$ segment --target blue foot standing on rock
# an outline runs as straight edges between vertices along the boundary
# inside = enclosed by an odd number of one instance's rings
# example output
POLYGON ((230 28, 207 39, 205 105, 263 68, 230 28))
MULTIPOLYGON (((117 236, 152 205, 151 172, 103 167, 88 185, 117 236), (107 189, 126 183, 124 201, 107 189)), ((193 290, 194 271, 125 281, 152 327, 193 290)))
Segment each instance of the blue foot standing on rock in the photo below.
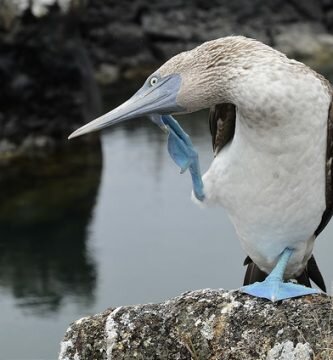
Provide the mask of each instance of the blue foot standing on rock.
POLYGON ((168 150, 170 155, 183 172, 190 169, 195 197, 207 205, 222 205, 230 216, 248 256, 246 262, 248 266, 242 290, 253 295, 267 298, 274 301, 318 292, 311 289, 310 278, 325 292, 325 284, 312 254, 315 239, 325 227, 333 214, 333 161, 333 122, 332 89, 328 81, 301 63, 289 59, 281 53, 258 41, 239 36, 232 36, 207 42, 194 49, 174 56, 150 76, 135 95, 117 108, 75 131, 70 137, 78 136, 126 120, 146 115, 162 129, 168 132, 168 150), (209 122, 215 158, 202 180, 199 165, 198 156, 189 137, 170 114, 187 113, 210 108, 209 122), (287 265, 289 277, 295 276, 300 285, 283 283, 283 275, 287 265), (256 283, 266 277, 267 264, 273 261, 278 262, 276 267, 263 283, 256 283))
POLYGON ((287 248, 282 253, 276 266, 264 281, 245 286, 240 289, 243 292, 257 297, 264 298, 268 299, 274 302, 277 301, 290 298, 319 293, 318 290, 301 285, 289 282, 289 283, 283 282, 283 277, 286 267, 291 256, 293 252, 293 250, 287 248))

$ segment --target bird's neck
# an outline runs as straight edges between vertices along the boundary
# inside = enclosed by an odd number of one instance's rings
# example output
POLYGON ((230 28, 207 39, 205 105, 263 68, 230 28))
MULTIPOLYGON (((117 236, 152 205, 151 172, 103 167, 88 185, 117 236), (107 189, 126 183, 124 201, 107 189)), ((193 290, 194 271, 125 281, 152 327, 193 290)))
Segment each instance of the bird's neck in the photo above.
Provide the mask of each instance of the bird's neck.
POLYGON ((268 89, 267 84, 275 81, 275 78, 281 76, 283 69, 287 66, 290 61, 285 55, 260 42, 240 37, 229 37, 210 43, 209 42, 198 48, 198 53, 202 49, 209 48, 209 56, 202 56, 202 62, 197 65, 201 70, 197 72, 197 83, 205 85, 209 83, 209 87, 205 89, 207 94, 206 98, 212 100, 215 104, 228 102, 233 103, 238 107, 243 107, 254 101, 258 94, 268 89))
MULTIPOLYGON (((291 152, 295 153, 298 148, 303 149, 299 143, 310 141, 313 136, 316 126, 321 127, 327 122, 327 115, 331 100, 331 94, 322 78, 303 64, 286 59, 285 61, 273 61, 269 64, 253 65, 249 72, 231 80, 231 86, 227 94, 229 102, 235 104, 237 108, 236 126, 238 130, 237 135, 246 138, 246 142, 261 150, 262 152, 281 153, 281 149, 287 153, 291 152), (295 148, 290 146, 290 137, 293 137, 293 144, 298 144, 295 148)), ((319 129, 317 134, 322 134, 319 129)))
POLYGON ((273 56, 262 58, 257 58, 253 55, 250 57, 241 57, 236 61, 231 63, 227 63, 216 73, 214 83, 216 88, 211 91, 218 93, 220 103, 229 102, 235 104, 239 109, 260 108, 269 107, 272 102, 284 93, 288 85, 288 79, 293 75, 287 58, 281 58, 273 56))

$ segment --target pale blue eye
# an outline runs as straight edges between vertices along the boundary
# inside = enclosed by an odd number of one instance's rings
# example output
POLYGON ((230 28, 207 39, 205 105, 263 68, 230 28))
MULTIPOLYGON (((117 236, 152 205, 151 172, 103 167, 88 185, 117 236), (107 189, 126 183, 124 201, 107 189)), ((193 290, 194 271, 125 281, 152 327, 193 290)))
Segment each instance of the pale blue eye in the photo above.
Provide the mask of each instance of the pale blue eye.
POLYGON ((154 77, 151 78, 149 82, 151 87, 152 86, 153 86, 157 84, 158 80, 158 78, 154 76, 154 77))

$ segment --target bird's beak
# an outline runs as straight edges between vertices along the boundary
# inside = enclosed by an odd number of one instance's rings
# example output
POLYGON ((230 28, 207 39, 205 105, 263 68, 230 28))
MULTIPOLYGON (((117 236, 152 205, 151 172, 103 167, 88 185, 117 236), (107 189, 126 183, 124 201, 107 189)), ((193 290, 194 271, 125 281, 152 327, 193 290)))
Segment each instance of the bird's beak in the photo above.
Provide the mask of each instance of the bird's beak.
POLYGON ((123 121, 128 120, 147 115, 151 117, 149 118, 163 129, 166 129, 160 115, 165 114, 171 114, 177 112, 182 112, 184 109, 177 104, 177 96, 181 83, 181 77, 177 74, 172 74, 159 79, 157 83, 151 86, 146 82, 138 92, 136 93, 128 100, 115 109, 96 119, 76 130, 69 137, 69 139, 91 132, 103 129, 108 126, 116 124, 123 121))

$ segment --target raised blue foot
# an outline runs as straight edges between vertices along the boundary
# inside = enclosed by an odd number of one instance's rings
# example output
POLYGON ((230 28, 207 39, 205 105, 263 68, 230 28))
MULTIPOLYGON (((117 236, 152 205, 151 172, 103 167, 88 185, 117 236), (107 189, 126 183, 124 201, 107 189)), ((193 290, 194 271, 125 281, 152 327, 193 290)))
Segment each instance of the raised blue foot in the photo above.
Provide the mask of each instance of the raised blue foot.
POLYGON ((188 168, 191 174, 194 193, 197 199, 201 201, 204 199, 203 185, 201 175, 199 162, 198 158, 198 154, 194 148, 190 138, 188 134, 186 134, 179 124, 172 116, 168 115, 162 115, 161 118, 162 121, 169 130, 168 143, 168 150, 170 155, 175 162, 181 169, 181 173, 184 173, 188 168))
POLYGON ((268 299, 274 302, 285 299, 307 295, 312 294, 319 293, 318 289, 313 289, 302 285, 291 283, 283 283, 283 275, 289 259, 293 251, 293 250, 287 248, 282 253, 278 262, 276 266, 269 275, 263 282, 257 282, 251 285, 243 286, 240 290, 245 293, 258 297, 268 299))

